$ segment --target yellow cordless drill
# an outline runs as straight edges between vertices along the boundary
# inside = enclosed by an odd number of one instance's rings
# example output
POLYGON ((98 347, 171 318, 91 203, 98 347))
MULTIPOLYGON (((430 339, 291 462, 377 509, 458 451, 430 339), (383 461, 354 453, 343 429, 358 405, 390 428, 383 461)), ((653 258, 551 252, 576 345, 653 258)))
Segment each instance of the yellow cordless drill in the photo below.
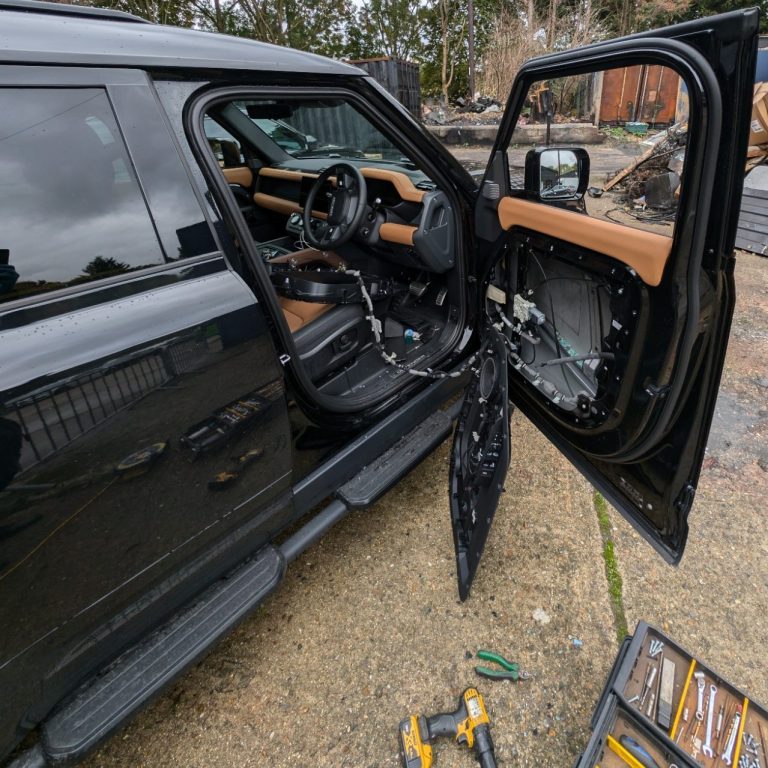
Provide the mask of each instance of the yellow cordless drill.
POLYGON ((475 756, 482 768, 496 768, 493 745, 490 733, 490 723, 482 696, 475 688, 467 688, 461 696, 457 710, 451 713, 443 713, 428 717, 421 715, 413 715, 401 721, 399 726, 400 748, 404 768, 430 768, 433 760, 431 742, 439 737, 448 736, 455 738, 457 742, 474 750, 475 756))

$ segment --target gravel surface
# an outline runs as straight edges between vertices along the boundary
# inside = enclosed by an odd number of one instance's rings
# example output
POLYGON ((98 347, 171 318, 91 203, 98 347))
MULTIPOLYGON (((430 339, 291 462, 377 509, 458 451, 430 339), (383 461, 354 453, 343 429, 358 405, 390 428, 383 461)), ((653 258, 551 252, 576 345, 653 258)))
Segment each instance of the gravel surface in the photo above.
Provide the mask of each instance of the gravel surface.
MULTIPOLYGON (((590 178, 592 184, 601 185, 606 180, 606 176, 610 175, 627 166, 633 158, 640 154, 647 148, 638 143, 606 143, 602 145, 591 145, 587 147, 590 157, 590 178)), ((451 147, 451 152, 468 171, 484 170, 488 164, 491 148, 485 147, 465 146, 467 147, 451 147)), ((510 165, 514 167, 524 168, 526 154, 532 148, 527 145, 510 149, 508 153, 510 165)))
MULTIPOLYGON (((289 568, 286 583, 266 605, 153 706, 91 760, 90 766, 365 766, 397 766, 397 723, 410 712, 432 713, 454 709, 463 688, 477 684, 486 697, 501 765, 569 765, 587 741, 589 718, 615 653, 615 635, 600 552, 600 536, 589 486, 527 422, 515 416, 510 491, 504 496, 472 595, 463 605, 458 601, 447 498, 448 442, 372 509, 353 514, 289 568), (533 675, 531 680, 519 683, 481 681, 474 673, 472 656, 480 647, 500 651, 533 675), (539 608, 547 614, 550 623, 540 624, 532 616, 539 608), (573 636, 584 642, 581 649, 574 648, 573 636)), ((436 764, 444 768, 476 764, 468 753, 447 742, 436 749, 436 764)))
MULTIPOLYGON (((476 684, 487 699, 500 766, 569 766, 586 743, 591 714, 617 648, 591 488, 529 423, 517 415, 512 419, 513 454, 507 486, 471 597, 463 605, 457 598, 447 495, 448 442, 374 507, 351 515, 290 567, 285 584, 253 617, 88 762, 88 766, 270 766, 397 767, 397 723, 411 712, 452 711, 463 688, 476 684), (482 681, 473 674, 474 652, 487 647, 521 663, 534 677, 518 684, 482 681)), ((611 511, 630 630, 640 617, 655 623, 762 703, 768 702, 768 667, 764 662, 768 592, 768 539, 766 532, 768 385, 768 260, 740 253, 737 268, 738 305, 726 371, 704 471, 693 513, 687 554, 678 570, 666 566, 618 515, 611 511)), ((435 749, 436 768, 477 765, 467 751, 445 741, 435 749)))
POLYGON ((619 515, 612 511, 624 587, 624 600, 630 627, 641 617, 660 626, 676 640, 762 704, 768 705, 768 668, 765 657, 768 634, 768 519, 765 513, 768 490, 768 280, 768 259, 744 252, 737 253, 737 304, 723 379, 700 484, 689 521, 690 535, 683 561, 677 569, 666 566, 619 515))

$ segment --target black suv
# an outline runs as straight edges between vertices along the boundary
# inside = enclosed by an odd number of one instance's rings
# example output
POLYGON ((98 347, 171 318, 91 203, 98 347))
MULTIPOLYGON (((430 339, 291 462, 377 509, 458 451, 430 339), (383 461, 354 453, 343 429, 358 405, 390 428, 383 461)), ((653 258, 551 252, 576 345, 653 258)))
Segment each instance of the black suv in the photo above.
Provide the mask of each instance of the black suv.
POLYGON ((759 15, 752 9, 529 61, 518 75, 480 186, 384 89, 356 68, 311 55, 236 38, 152 25, 126 14, 24 0, 0 1, 0 533, 0 757, 36 727, 39 738, 21 760, 38 765, 77 761, 112 732, 280 585, 287 564, 351 509, 371 504, 455 430, 448 494, 461 598, 467 598, 503 487, 514 494, 515 478, 508 478, 510 402, 520 408, 671 564, 680 560, 720 377, 734 303, 733 249, 749 123, 759 15), (512 187, 507 147, 530 90, 565 77, 587 99, 606 70, 637 67, 674 73, 688 129, 674 230, 638 229, 594 215, 585 199, 590 157, 581 147, 537 150, 527 156, 524 188, 512 187))

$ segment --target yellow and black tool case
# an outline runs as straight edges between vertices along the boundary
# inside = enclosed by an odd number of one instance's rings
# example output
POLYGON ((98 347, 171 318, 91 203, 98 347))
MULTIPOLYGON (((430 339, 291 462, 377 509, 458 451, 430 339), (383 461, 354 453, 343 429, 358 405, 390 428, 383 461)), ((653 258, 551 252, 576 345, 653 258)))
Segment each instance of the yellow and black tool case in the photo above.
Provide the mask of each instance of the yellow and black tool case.
POLYGON ((768 768, 768 713, 720 676, 657 629, 640 621, 633 636, 624 640, 591 722, 592 736, 585 750, 573 768, 673 768, 714 768, 722 765, 737 768, 768 768))

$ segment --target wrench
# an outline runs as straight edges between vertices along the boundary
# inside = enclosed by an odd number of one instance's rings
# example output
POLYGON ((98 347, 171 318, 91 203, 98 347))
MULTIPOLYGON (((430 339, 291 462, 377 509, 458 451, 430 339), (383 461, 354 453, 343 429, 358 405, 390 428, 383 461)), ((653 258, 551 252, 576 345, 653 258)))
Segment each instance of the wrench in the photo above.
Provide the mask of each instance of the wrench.
POLYGON ((700 721, 702 721, 704 717, 703 710, 703 706, 705 686, 705 677, 703 672, 695 672, 694 676, 697 680, 698 691, 697 698, 697 706, 695 714, 695 718, 700 721))
POLYGON ((715 701, 717 692, 717 688, 713 683, 710 687, 710 694, 708 706, 707 728, 706 733, 706 740, 702 750, 704 756, 708 758, 712 758, 715 756, 711 746, 712 740, 712 729, 715 701))
POLYGON ((736 742, 741 715, 741 710, 739 709, 734 717, 734 718, 726 745, 725 751, 723 753, 721 759, 726 766, 731 766, 734 747, 736 742))

